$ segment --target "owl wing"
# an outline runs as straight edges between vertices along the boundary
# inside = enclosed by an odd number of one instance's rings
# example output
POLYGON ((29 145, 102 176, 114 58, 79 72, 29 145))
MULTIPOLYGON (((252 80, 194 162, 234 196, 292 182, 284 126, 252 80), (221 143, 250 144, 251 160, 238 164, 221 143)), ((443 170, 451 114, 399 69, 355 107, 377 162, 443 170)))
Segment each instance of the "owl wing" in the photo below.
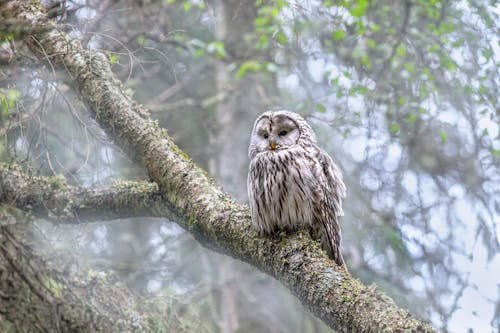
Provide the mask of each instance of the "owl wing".
POLYGON ((315 225, 324 227, 324 232, 319 232, 329 245, 330 257, 340 266, 346 267, 340 250, 341 232, 338 217, 344 214, 341 207, 342 198, 345 197, 346 189, 342 177, 342 173, 330 157, 324 151, 320 150, 317 155, 319 166, 317 173, 318 184, 316 201, 314 207, 314 217, 316 221, 315 225))
POLYGON ((258 217, 258 209, 254 191, 255 191, 257 185, 254 182, 254 177, 255 179, 254 172, 255 174, 254 169, 253 160, 250 164, 250 167, 247 179, 247 188, 249 200, 249 204, 251 212, 252 223, 255 228, 260 232, 262 232, 262 227, 261 223, 259 223, 257 219, 258 217))
POLYGON ((251 217, 253 226, 257 229, 261 235, 268 226, 265 219, 264 220, 263 212, 265 208, 264 190, 265 188, 264 179, 263 175, 258 171, 263 169, 261 164, 260 166, 257 160, 253 159, 250 163, 248 176, 247 179, 247 188, 249 200, 249 204, 251 212, 251 217))

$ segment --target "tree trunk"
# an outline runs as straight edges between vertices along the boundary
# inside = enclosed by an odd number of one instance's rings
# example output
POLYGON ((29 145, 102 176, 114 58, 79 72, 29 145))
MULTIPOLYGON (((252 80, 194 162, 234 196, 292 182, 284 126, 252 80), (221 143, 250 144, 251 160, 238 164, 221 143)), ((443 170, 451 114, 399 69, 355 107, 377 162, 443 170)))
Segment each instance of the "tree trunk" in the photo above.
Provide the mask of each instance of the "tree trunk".
POLYGON ((336 266, 310 238, 299 233, 288 236, 278 244, 265 237, 259 237, 251 226, 248 207, 237 204, 210 180, 204 171, 197 167, 172 141, 164 130, 148 117, 146 110, 125 95, 110 70, 106 57, 97 52, 82 49, 78 41, 71 39, 47 20, 38 2, 3 1, 0 8, 2 19, 11 18, 18 20, 25 26, 42 28, 24 38, 34 54, 51 62, 53 66, 67 72, 98 123, 119 146, 146 169, 149 175, 159 186, 160 191, 179 217, 176 221, 189 231, 205 246, 247 262, 278 279, 298 297, 304 305, 334 329, 345 332, 434 332, 431 327, 413 318, 408 312, 397 307, 392 300, 375 289, 367 287, 336 266))
MULTIPOLYGON (((227 69, 231 63, 240 64, 256 56, 255 51, 254 23, 258 8, 247 3, 243 0, 216 0, 214 4, 216 22, 215 33, 216 40, 223 44, 227 53, 227 58, 216 59, 215 66, 215 81, 218 94, 224 93, 227 97, 216 104, 213 117, 209 120, 214 123, 210 135, 210 144, 216 147, 209 163, 209 175, 214 175, 224 188, 237 202, 246 202, 247 198, 246 192, 242 192, 237 185, 240 179, 245 179, 248 168, 247 149, 234 149, 246 146, 255 118, 268 107, 269 99, 260 95, 264 91, 268 92, 272 90, 269 78, 271 74, 257 73, 238 79, 227 69)), ((261 59, 266 59, 266 55, 262 51, 259 55, 261 59)))

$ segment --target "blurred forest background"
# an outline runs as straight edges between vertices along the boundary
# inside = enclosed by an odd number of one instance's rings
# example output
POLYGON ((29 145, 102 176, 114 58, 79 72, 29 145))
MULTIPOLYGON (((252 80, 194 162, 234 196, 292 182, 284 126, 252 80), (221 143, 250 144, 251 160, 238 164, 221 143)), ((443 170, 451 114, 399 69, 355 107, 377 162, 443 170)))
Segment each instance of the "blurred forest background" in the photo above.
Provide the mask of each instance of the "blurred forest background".
MULTIPOLYGON (((344 255, 351 273, 368 285, 374 283, 400 305, 444 332, 500 332, 500 162, 499 117, 500 2, 493 0, 365 0, 345 1, 141 0, 69 0, 43 2, 59 25, 87 48, 104 52, 129 95, 147 107, 161 126, 166 128, 177 143, 238 201, 246 203, 247 147, 253 120, 267 109, 287 109, 301 113, 314 126, 320 142, 343 170, 348 190, 342 222, 344 255)), ((133 219, 117 222, 55 227, 41 220, 38 224, 55 248, 76 247, 80 257, 98 269, 111 269, 138 292, 151 297, 168 297, 187 327, 217 332, 327 332, 331 330, 305 310, 280 284, 250 266, 202 248, 174 222, 158 219, 133 219)), ((13 35, 2 34, 0 44, 0 162, 15 162, 46 175, 62 174, 72 184, 97 187, 117 179, 145 179, 144 173, 110 142, 91 118, 66 78, 29 53, 25 45, 13 35)))

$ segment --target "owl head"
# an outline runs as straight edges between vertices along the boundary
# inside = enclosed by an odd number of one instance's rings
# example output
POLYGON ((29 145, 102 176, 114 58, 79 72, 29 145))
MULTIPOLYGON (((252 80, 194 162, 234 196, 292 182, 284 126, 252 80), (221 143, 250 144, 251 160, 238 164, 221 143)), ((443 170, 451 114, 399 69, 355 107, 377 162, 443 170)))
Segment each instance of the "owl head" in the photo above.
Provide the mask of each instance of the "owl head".
POLYGON ((249 153, 250 159, 260 152, 273 152, 288 149, 300 145, 315 144, 316 140, 314 133, 309 125, 299 114, 284 110, 278 111, 268 111, 259 116, 256 120, 254 124, 250 140, 249 153))

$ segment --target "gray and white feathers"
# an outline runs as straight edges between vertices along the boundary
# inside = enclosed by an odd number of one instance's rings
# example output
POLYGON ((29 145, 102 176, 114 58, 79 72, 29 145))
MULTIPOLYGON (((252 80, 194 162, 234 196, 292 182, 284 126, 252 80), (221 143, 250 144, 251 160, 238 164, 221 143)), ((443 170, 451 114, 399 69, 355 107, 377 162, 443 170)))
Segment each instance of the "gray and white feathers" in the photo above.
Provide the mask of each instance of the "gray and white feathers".
POLYGON ((313 237, 321 240, 323 247, 338 265, 345 266, 340 250, 341 233, 338 217, 343 214, 341 204, 346 191, 341 172, 329 156, 318 146, 316 137, 311 127, 300 115, 289 111, 267 111, 256 119, 250 139, 249 152, 250 162, 247 183, 253 225, 259 232, 269 234, 279 230, 292 231, 300 229, 309 229, 313 237))

